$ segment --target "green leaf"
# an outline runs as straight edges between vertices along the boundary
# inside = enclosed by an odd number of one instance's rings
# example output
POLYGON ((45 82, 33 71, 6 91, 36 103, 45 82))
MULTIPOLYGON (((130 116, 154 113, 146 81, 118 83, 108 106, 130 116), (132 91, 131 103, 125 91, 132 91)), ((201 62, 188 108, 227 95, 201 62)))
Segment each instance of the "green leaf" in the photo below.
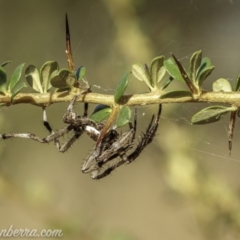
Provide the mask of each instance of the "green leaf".
POLYGON ((123 106, 120 110, 117 117, 116 122, 117 127, 121 127, 128 123, 129 121, 130 123, 131 117, 131 109, 127 106, 123 106))
POLYGON ((164 61, 164 65, 169 75, 173 77, 175 80, 179 80, 185 82, 185 81, 182 76, 178 67, 173 58, 168 58, 168 59, 164 61))
POLYGON ((86 74, 86 68, 83 66, 82 66, 78 68, 76 72, 76 76, 78 81, 80 81, 86 74))
POLYGON ((6 93, 7 85, 7 76, 5 71, 1 65, 0 67, 0 92, 5 93, 6 93))
POLYGON ((116 103, 117 103, 124 93, 126 89, 128 84, 128 80, 130 72, 128 72, 124 74, 121 78, 116 88, 115 94, 114 95, 114 99, 116 103))
POLYGON ((19 81, 21 77, 22 71, 23 68, 25 64, 20 64, 14 71, 11 77, 8 87, 8 92, 12 92, 12 90, 16 85, 19 81))
POLYGON ((199 74, 205 69, 211 67, 212 67, 211 62, 211 60, 207 57, 203 57, 205 58, 202 58, 201 64, 197 72, 197 76, 196 76, 198 80, 198 78, 199 74))
POLYGON ((40 78, 39 72, 37 68, 33 65, 29 65, 26 69, 25 72, 25 76, 26 80, 31 87, 36 91, 42 93, 43 93, 43 91, 40 78))
POLYGON ((98 104, 94 109, 93 113, 91 114, 93 114, 103 109, 108 108, 109 108, 109 106, 104 104, 98 104))
POLYGON ((197 113, 192 117, 191 122, 194 124, 206 124, 216 122, 220 120, 223 115, 233 110, 231 107, 219 106, 212 106, 207 108, 206 108, 197 113))
POLYGON ((61 69, 57 74, 57 72, 52 74, 50 80, 52 86, 56 88, 72 88, 76 80, 76 77, 70 70, 66 69, 61 69))
POLYGON ((46 93, 51 87, 50 78, 53 72, 58 70, 59 69, 58 64, 56 61, 49 61, 44 64, 43 65, 40 70, 41 81, 42 89, 43 87, 43 92, 46 93))
POLYGON ((217 80, 213 83, 213 91, 216 92, 231 92, 232 90, 232 89, 231 85, 229 81, 223 78, 221 78, 217 80))
POLYGON ((151 63, 150 68, 150 72, 152 80, 152 82, 155 88, 157 85, 157 83, 161 81, 161 80, 164 76, 166 72, 166 70, 164 66, 163 65, 164 60, 164 56, 161 56, 154 58, 151 63))
POLYGON ((188 97, 192 97, 192 96, 191 92, 190 92, 186 90, 177 90, 175 91, 170 91, 165 93, 160 96, 161 99, 168 98, 175 98, 188 97))
POLYGON ((157 79, 157 83, 158 83, 162 80, 166 73, 166 68, 163 66, 159 69, 157 79))
POLYGON ((147 84, 150 89, 152 89, 152 86, 150 78, 148 71, 146 71, 146 67, 145 67, 140 64, 135 64, 133 65, 132 66, 132 72, 135 77, 136 78, 141 81, 143 81, 147 84))
POLYGON ((196 80, 197 72, 201 64, 202 56, 202 52, 201 50, 196 52, 191 56, 190 63, 190 67, 189 72, 190 80, 191 78, 194 82, 196 80))
POLYGON ((216 67, 212 66, 207 68, 206 68, 203 70, 201 72, 197 78, 198 85, 201 87, 204 81, 212 72, 215 68, 216 67))
POLYGON ((96 122, 97 123, 101 122, 106 119, 107 119, 110 114, 112 111, 112 109, 108 107, 106 108, 104 108, 98 111, 93 113, 90 117, 90 119, 96 122))
POLYGON ((10 101, 12 103, 15 96, 19 93, 22 88, 27 87, 26 83, 25 82, 21 82, 21 83, 17 85, 13 90, 12 88, 12 93, 10 101))
POLYGON ((240 75, 239 73, 235 82, 235 91, 239 91, 240 89, 240 75))

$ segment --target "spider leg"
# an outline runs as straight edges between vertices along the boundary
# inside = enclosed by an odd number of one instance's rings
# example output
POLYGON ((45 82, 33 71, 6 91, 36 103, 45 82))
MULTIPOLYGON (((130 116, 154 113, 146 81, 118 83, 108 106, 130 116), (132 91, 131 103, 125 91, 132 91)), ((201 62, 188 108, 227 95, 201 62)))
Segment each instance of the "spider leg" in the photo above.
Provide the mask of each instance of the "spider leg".
POLYGON ((59 138, 67 133, 73 129, 74 128, 70 125, 56 132, 53 131, 52 128, 49 123, 47 119, 46 108, 43 108, 43 123, 47 130, 49 131, 50 135, 45 138, 42 139, 44 143, 49 143, 53 141, 58 150, 58 151, 63 152, 67 151, 71 145, 75 140, 75 133, 74 136, 70 139, 65 143, 65 144, 61 146, 60 141, 57 139, 59 138))
MULTIPOLYGON (((121 152, 123 153, 117 153, 110 158, 103 162, 98 163, 98 165, 95 165, 95 170, 91 172, 91 178, 95 180, 103 178, 107 176, 114 170, 127 162, 128 158, 125 152, 121 152), (119 156, 122 159, 115 164, 111 166, 108 166, 105 170, 101 171, 100 171, 103 166, 109 161, 117 157, 119 156)), ((126 150, 127 152, 127 149, 126 150)))
POLYGON ((133 122, 129 122, 129 131, 118 137, 118 139, 114 140, 110 147, 99 157, 98 162, 101 162, 102 165, 106 163, 119 156, 120 158, 125 159, 126 159, 126 153, 132 146, 132 144, 135 138, 137 123, 137 109, 135 108, 134 120, 134 124, 131 123, 133 122))
POLYGON ((91 119, 87 118, 88 107, 88 103, 84 103, 84 112, 82 117, 78 115, 73 111, 73 107, 76 102, 78 98, 81 94, 77 95, 75 95, 72 99, 68 107, 66 112, 63 117, 63 122, 74 126, 75 127, 82 125, 89 126, 91 126, 99 130, 103 128, 103 125, 101 124, 97 124, 93 121, 91 119))
POLYGON ((47 119, 46 109, 47 108, 43 107, 43 124, 47 130, 48 130, 50 134, 53 133, 52 127, 50 125, 47 119))
POLYGON ((137 124, 137 108, 135 108, 134 117, 134 124, 131 123, 133 122, 129 122, 129 128, 132 129, 133 129, 132 143, 134 141, 136 132, 137 124))
MULTIPOLYGON (((47 119, 46 109, 44 107, 43 110, 43 124, 49 132, 51 134, 44 138, 39 137, 34 134, 28 133, 8 133, 0 134, 0 139, 20 138, 30 139, 41 143, 49 143, 53 141, 57 148, 60 152, 65 152, 71 145, 76 139, 78 139, 83 132, 83 129, 78 127, 74 129, 74 125, 69 125, 66 127, 58 131, 54 132, 47 119), (67 133, 71 131, 72 130, 74 130, 74 136, 61 146, 61 145, 58 139, 59 138, 67 133)), ((71 110, 71 105, 70 107, 70 112, 71 110)), ((85 109, 84 114, 86 111, 85 109)))
POLYGON ((109 175, 111 172, 125 163, 125 161, 119 161, 119 162, 111 166, 107 167, 108 168, 103 171, 101 173, 99 168, 91 173, 91 178, 95 180, 103 178, 109 175))
POLYGON ((73 136, 65 143, 61 146, 60 141, 59 143, 58 138, 64 135, 70 131, 72 130, 72 126, 70 124, 67 128, 66 126, 65 128, 51 134, 45 138, 41 138, 39 137, 34 134, 28 133, 6 133, 0 134, 0 139, 4 139, 17 138, 22 138, 34 140, 34 141, 42 143, 49 143, 53 141, 54 141, 55 144, 58 150, 58 151, 63 152, 67 151, 72 144, 80 137, 83 132, 83 129, 81 132, 80 130, 76 131, 75 132, 73 136))
POLYGON ((128 157, 128 159, 127 163, 131 163, 133 161, 138 157, 146 146, 151 143, 155 135, 158 128, 160 117, 162 109, 162 105, 160 104, 159 103, 159 107, 157 116, 155 120, 155 122, 153 125, 154 115, 153 116, 149 125, 146 131, 146 133, 142 133, 142 135, 139 143, 137 147, 128 157))
POLYGON ((43 139, 40 138, 34 134, 28 133, 2 133, 4 134, 0 134, 0 139, 7 140, 5 139, 16 138, 20 138, 31 139, 38 142, 43 143, 45 143, 43 139))
POLYGON ((61 146, 59 141, 58 140, 58 145, 56 145, 59 151, 63 153, 67 151, 73 144, 82 134, 84 132, 83 129, 78 129, 80 130, 74 130, 74 135, 66 142, 61 146))
POLYGON ((96 141, 99 134, 99 130, 103 129, 103 124, 97 124, 93 121, 87 118, 88 104, 84 102, 84 112, 82 117, 77 115, 73 110, 73 107, 78 98, 82 93, 74 96, 71 101, 68 107, 66 112, 63 117, 63 121, 68 124, 68 126, 58 131, 54 132, 52 128, 47 119, 46 109, 47 108, 43 107, 43 124, 50 134, 44 138, 39 137, 34 134, 28 133, 15 133, 17 134, 8 133, 0 134, 0 139, 21 138, 30 139, 42 143, 47 143, 54 142, 55 145, 60 152, 64 152, 68 150, 77 139, 82 135, 84 131, 89 134, 91 138, 96 141), (71 131, 75 134, 66 142, 62 146, 60 143, 59 138, 71 131))
MULTIPOLYGON (((16 138, 20 138, 31 139, 38 142, 42 143, 51 142, 49 141, 45 141, 44 137, 43 139, 39 137, 34 134, 28 133, 2 133, 4 134, 0 134, 0 139, 4 139, 16 138)), ((51 134, 53 133, 52 129, 47 119, 46 110, 47 109, 43 108, 43 124, 49 132, 51 134)), ((56 140, 54 139, 50 140, 52 141, 56 140)))
MULTIPOLYGON (((79 96, 80 95, 75 95, 71 101, 67 109, 67 112, 64 114, 63 119, 64 122, 69 124, 68 126, 54 133, 50 125, 47 120, 46 113, 46 111, 44 111, 44 126, 48 129, 51 134, 42 140, 46 141, 44 142, 49 142, 54 141, 55 144, 57 148, 60 152, 64 152, 68 150, 77 139, 81 136, 84 131, 84 127, 80 127, 81 125, 81 117, 79 116, 74 112, 73 111, 73 107, 77 100, 79 96), (72 130, 74 131, 74 135, 66 142, 62 145, 60 143, 58 139, 59 138, 67 133, 71 131, 72 130)), ((84 103, 84 109, 83 118, 87 119, 87 115, 88 105, 87 103, 84 103)))
MULTIPOLYGON (((146 133, 142 133, 142 135, 139 143, 136 149, 128 156, 127 156, 123 153, 124 154, 120 155, 121 159, 120 161, 113 165, 106 168, 104 171, 100 172, 100 169, 93 171, 91 176, 93 180, 94 179, 100 179, 107 176, 114 170, 122 165, 126 163, 130 163, 136 159, 147 145, 151 143, 153 139, 158 128, 161 113, 162 107, 160 103, 158 113, 156 118, 154 124, 153 123, 155 117, 153 115, 146 131, 146 133)), ((105 164, 107 162, 106 160, 105 164)))
MULTIPOLYGON (((43 142, 48 143, 52 142, 53 141, 56 146, 58 150, 58 151, 63 153, 67 151, 73 144, 82 134, 84 131, 82 127, 75 127, 72 125, 71 124, 64 128, 56 132, 53 132, 53 131, 47 120, 46 115, 46 111, 44 114, 44 126, 48 129, 51 134, 42 140, 43 142), (71 131, 72 130, 74 131, 74 135, 66 142, 62 145, 61 145, 59 140, 58 139, 66 134, 71 131)), ((85 115, 87 107, 85 105, 84 115, 85 115)), ((71 112, 71 109, 70 110, 71 112)))
POLYGON ((82 167, 82 171, 83 173, 87 173, 91 172, 91 175, 93 179, 98 179, 98 175, 101 179, 103 176, 101 173, 102 168, 104 167, 106 163, 119 156, 124 159, 126 158, 126 151, 132 146, 132 142, 134 141, 137 123, 137 109, 135 109, 134 125, 132 122, 129 122, 129 131, 120 136, 119 135, 114 129, 110 130, 106 135, 98 146, 94 148, 89 156, 84 163, 82 167))
POLYGON ((128 149, 132 147, 132 143, 135 137, 137 117, 136 118, 137 112, 135 109, 134 126, 130 121, 129 124, 129 131, 120 136, 119 135, 115 130, 110 130, 106 135, 98 146, 93 149, 93 150, 83 165, 82 170, 83 173, 93 172, 92 177, 96 175, 96 171, 94 170, 102 168, 106 163, 119 156, 122 158, 126 158, 125 156, 128 149))
POLYGON ((84 173, 88 173, 100 168, 104 163, 103 159, 107 157, 112 153, 108 151, 112 145, 117 139, 119 135, 115 130, 111 129, 104 137, 103 139, 97 147, 94 147, 90 154, 83 164, 82 168, 82 172, 84 173))
MULTIPOLYGON (((79 93, 81 94, 74 95, 72 99, 69 104, 68 109, 67 107, 67 112, 64 114, 63 119, 64 121, 66 116, 66 119, 69 119, 69 115, 74 115, 74 118, 76 118, 76 114, 73 111, 73 107, 75 104, 77 100, 83 93, 79 93)), ((84 103, 84 112, 83 117, 87 117, 88 107, 88 103, 84 103)), ((69 122, 64 122, 67 123, 69 122)))
POLYGON ((77 118, 77 114, 73 111, 73 107, 77 100, 79 96, 80 95, 75 95, 70 102, 66 112, 63 116, 63 122, 68 124, 72 124, 72 120, 76 119, 77 118))
POLYGON ((84 112, 83 117, 87 117, 88 113, 88 103, 84 103, 84 112))
MULTIPOLYGON (((47 108, 43 107, 43 124, 49 132, 50 134, 48 137, 55 135, 53 130, 52 129, 52 128, 49 123, 47 119, 47 116, 46 109, 47 108)), ((51 141, 53 141, 54 141, 54 143, 58 148, 59 143, 60 144, 58 139, 55 137, 56 138, 51 137, 51 141)), ((50 141, 46 141, 46 142, 50 142, 50 141)), ((46 139, 47 138, 43 139, 46 140, 46 139)))
POLYGON ((64 152, 68 150, 78 138, 82 135, 84 131, 94 140, 96 141, 97 138, 99 134, 98 128, 102 128, 103 126, 99 124, 100 125, 97 125, 91 120, 87 118, 88 108, 88 103, 84 103, 84 112, 82 117, 77 115, 73 110, 73 107, 76 102, 78 98, 81 94, 77 95, 75 95, 72 99, 67 109, 67 112, 64 114, 63 119, 64 122, 69 124, 68 126, 61 130, 57 131, 57 132, 50 135, 47 138, 43 139, 47 142, 54 141, 57 147, 57 148, 60 152, 64 152), (72 130, 74 131, 74 135, 66 142, 61 146, 60 141, 59 143, 58 138, 64 135, 70 131, 72 130))
POLYGON ((83 117, 78 116, 73 110, 73 107, 76 102, 78 98, 81 94, 77 95, 75 95, 72 99, 68 107, 66 112, 63 117, 64 124, 65 123, 66 123, 70 124, 66 127, 54 133, 50 125, 47 120, 47 117, 45 109, 44 110, 43 119, 44 117, 44 126, 47 128, 50 133, 50 135, 43 139, 43 141, 48 143, 52 141, 54 141, 55 144, 57 148, 60 152, 64 152, 68 150, 77 139, 81 136, 85 129, 85 128, 81 126, 90 122, 90 123, 94 123, 94 122, 88 119, 87 116, 88 107, 88 103, 84 103, 84 110, 83 117), (59 138, 67 133, 71 131, 72 130, 74 131, 74 135, 66 142, 61 146, 61 145, 58 139, 59 138))

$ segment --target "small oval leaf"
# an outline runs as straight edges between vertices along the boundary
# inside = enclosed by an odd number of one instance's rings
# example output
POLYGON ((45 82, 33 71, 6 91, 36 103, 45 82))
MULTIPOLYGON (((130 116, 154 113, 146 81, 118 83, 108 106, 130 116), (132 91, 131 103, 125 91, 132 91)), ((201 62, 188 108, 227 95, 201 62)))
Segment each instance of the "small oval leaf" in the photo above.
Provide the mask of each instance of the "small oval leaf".
POLYGON ((173 77, 175 80, 179 80, 185 82, 182 76, 178 67, 173 58, 170 58, 164 61, 164 65, 169 75, 173 77))
POLYGON ((144 67, 140 64, 136 64, 132 65, 132 72, 135 77, 136 78, 141 81, 145 81, 146 75, 144 67))
POLYGON ((95 108, 92 114, 93 114, 97 112, 106 108, 111 108, 107 105, 101 104, 98 104, 95 108))
POLYGON ((25 64, 23 63, 24 64, 20 64, 14 71, 11 77, 8 87, 8 91, 11 92, 12 92, 12 90, 16 85, 19 81, 21 77, 22 71, 23 68, 25 64))
POLYGON ((212 72, 215 68, 216 67, 213 66, 206 68, 203 70, 202 70, 200 74, 197 78, 198 85, 201 87, 204 81, 212 72))
POLYGON ((230 83, 227 79, 221 78, 219 79, 214 82, 212 88, 213 86, 213 91, 216 92, 221 92, 219 91, 226 92, 231 92, 232 90, 232 88, 230 83))
POLYGON ((201 50, 196 52, 191 56, 190 63, 189 75, 192 80, 195 81, 197 76, 197 72, 201 64, 202 58, 202 52, 201 50))
POLYGON ((79 67, 76 71, 76 77, 79 82, 86 74, 86 68, 83 66, 79 67))
POLYGON ((131 109, 127 106, 123 106, 120 110, 117 117, 116 122, 117 127, 121 127, 130 122, 131 118, 131 109))
POLYGON ((58 71, 59 67, 58 68, 58 63, 55 61, 49 61, 44 64, 43 65, 40 70, 40 74, 42 83, 43 91, 45 94, 51 87, 50 78, 52 74, 54 71, 58 71))
POLYGON ((145 67, 140 64, 136 64, 132 65, 132 72, 135 77, 136 78, 141 81, 143 81, 147 84, 150 89, 152 89, 152 87, 150 77, 148 72, 146 66, 145 67))
POLYGON ((90 119, 96 122, 97 123, 101 122, 108 118, 110 114, 112 111, 112 109, 108 107, 106 108, 102 108, 104 109, 98 110, 99 111, 93 113, 90 117, 90 119))
POLYGON ((200 111, 193 116, 191 120, 191 123, 196 124, 206 124, 216 122, 220 120, 223 115, 229 112, 234 109, 228 107, 222 106, 212 106, 207 108, 206 108, 200 111))
POLYGON ((154 87, 156 87, 158 82, 161 80, 164 75, 166 71, 166 70, 163 65, 164 59, 165 59, 164 56, 160 56, 155 58, 154 58, 151 63, 150 68, 150 72, 152 80, 154 87))
POLYGON ((159 70, 158 72, 157 79, 157 83, 158 83, 162 80, 166 73, 166 69, 163 65, 159 70))
POLYGON ((177 90, 175 91, 170 91, 165 93, 160 96, 160 99, 169 98, 175 98, 188 97, 192 97, 192 96, 191 92, 190 92, 186 90, 177 90))
POLYGON ((197 72, 197 79, 199 75, 204 69, 205 69, 213 66, 211 66, 211 60, 207 57, 203 57, 205 58, 202 58, 201 64, 197 72))
POLYGON ((116 88, 115 94, 114 95, 114 99, 116 103, 117 103, 124 93, 126 89, 128 84, 128 80, 130 72, 128 72, 124 74, 121 78, 116 88))
POLYGON ((42 87, 39 73, 37 69, 34 65, 30 65, 26 68, 25 73, 25 77, 27 82, 34 90, 38 92, 43 93, 43 91, 42 87))

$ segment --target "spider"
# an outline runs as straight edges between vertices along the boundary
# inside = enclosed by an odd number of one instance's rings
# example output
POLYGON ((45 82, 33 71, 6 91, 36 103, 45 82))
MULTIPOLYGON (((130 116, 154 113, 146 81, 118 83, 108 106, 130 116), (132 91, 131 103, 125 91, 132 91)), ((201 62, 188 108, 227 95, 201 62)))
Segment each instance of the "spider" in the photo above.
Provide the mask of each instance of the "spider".
POLYGON ((153 115, 146 131, 146 132, 141 135, 138 145, 132 153, 128 154, 128 151, 133 147, 133 143, 135 138, 137 123, 137 112, 135 108, 134 124, 129 123, 129 130, 121 135, 116 132, 116 130, 112 129, 106 134, 100 144, 94 148, 87 159, 84 163, 82 169, 82 173, 91 173, 92 179, 99 179, 105 177, 118 167, 126 163, 128 164, 134 161, 141 153, 146 146, 151 143, 153 139, 158 128, 159 121, 162 107, 160 103, 159 107, 157 117, 153 115), (121 160, 111 166, 106 166, 107 163, 119 156, 121 160))
MULTIPOLYGON (((134 125, 129 121, 129 130, 121 135, 113 128, 109 130, 100 143, 94 147, 87 159, 84 163, 82 169, 82 173, 91 173, 92 179, 99 179, 107 176, 115 169, 125 163, 130 163, 136 159, 147 145, 151 143, 157 130, 161 112, 161 105, 159 105, 158 113, 154 123, 153 122, 155 117, 153 115, 149 125, 145 133, 140 136, 140 140, 136 148, 132 153, 128 155, 128 151, 132 148, 135 137, 137 122, 137 112, 135 108, 134 125), (111 166, 107 166, 107 163, 120 156, 120 161, 111 166)), ((75 95, 69 105, 66 112, 63 116, 63 122, 69 125, 55 133, 48 122, 45 109, 43 109, 43 124, 49 132, 51 134, 44 138, 39 137, 34 134, 28 133, 6 133, 0 134, 0 139, 19 138, 24 138, 33 140, 42 143, 47 143, 54 142, 57 148, 60 152, 64 152, 68 150, 77 139, 85 132, 92 139, 96 142, 104 125, 103 123, 96 123, 87 117, 88 104, 84 102, 84 111, 83 116, 79 116, 73 111, 73 107, 79 95, 75 95), (62 136, 70 132, 71 130, 74 133, 72 137, 62 145, 60 144, 59 139, 62 136)))

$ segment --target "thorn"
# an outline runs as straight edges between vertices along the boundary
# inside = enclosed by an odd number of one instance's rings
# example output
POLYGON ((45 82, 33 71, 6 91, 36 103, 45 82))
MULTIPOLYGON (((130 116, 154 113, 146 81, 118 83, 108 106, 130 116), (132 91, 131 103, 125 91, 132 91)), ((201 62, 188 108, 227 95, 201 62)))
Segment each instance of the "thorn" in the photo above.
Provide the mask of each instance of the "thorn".
POLYGON ((68 66, 71 71, 74 71, 74 67, 72 54, 71 47, 70 32, 68 21, 68 17, 66 13, 65 24, 66 22, 66 52, 68 64, 68 66))
POLYGON ((190 78, 189 78, 187 73, 185 71, 182 65, 175 56, 173 53, 172 56, 173 57, 176 64, 179 70, 182 77, 189 88, 192 94, 196 94, 197 95, 199 90, 198 89, 192 82, 190 78))
POLYGON ((66 22, 65 20, 66 24, 66 41, 69 41, 70 43, 70 33, 68 19, 67 12, 66 14, 66 19, 65 17, 66 22))

